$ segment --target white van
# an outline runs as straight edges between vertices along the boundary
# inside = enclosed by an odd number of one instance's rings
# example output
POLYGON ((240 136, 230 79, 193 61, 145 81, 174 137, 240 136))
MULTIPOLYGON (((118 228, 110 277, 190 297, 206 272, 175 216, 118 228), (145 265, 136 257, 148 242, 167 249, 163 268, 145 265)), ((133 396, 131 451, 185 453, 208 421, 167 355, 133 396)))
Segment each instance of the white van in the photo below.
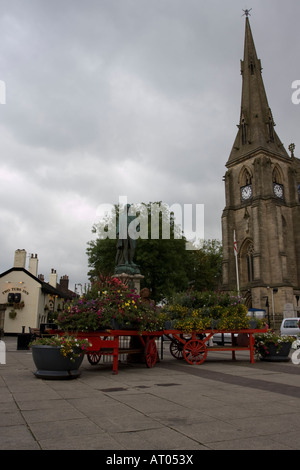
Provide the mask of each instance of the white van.
POLYGON ((290 318, 286 318, 282 321, 280 329, 280 334, 283 335, 294 336, 298 336, 300 333, 300 318, 296 317, 292 317, 290 318))

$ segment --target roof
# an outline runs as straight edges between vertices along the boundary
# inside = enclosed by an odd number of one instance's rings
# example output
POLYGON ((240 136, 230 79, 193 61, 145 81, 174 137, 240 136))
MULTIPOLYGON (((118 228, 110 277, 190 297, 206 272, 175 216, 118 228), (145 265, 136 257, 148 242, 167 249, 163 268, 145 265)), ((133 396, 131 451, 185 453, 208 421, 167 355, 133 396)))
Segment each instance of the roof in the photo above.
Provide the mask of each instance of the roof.
POLYGON ((57 287, 56 288, 49 284, 49 283, 42 281, 37 277, 24 268, 20 267, 13 267, 8 270, 0 274, 0 278, 1 278, 10 273, 16 271, 23 272, 34 280, 41 285, 41 288, 42 292, 48 294, 53 295, 57 295, 62 298, 69 299, 73 298, 76 294, 70 290, 66 291, 57 287))

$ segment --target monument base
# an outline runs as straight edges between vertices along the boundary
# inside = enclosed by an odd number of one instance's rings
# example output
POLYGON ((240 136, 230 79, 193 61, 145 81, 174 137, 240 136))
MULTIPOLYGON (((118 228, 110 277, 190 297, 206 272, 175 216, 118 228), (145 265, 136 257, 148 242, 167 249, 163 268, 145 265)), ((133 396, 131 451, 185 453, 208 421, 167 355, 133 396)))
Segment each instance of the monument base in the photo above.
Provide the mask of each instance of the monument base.
POLYGON ((135 290, 137 294, 140 294, 140 284, 142 279, 144 279, 144 276, 140 274, 139 274, 118 273, 113 275, 114 278, 118 278, 122 283, 126 285, 130 288, 135 290))

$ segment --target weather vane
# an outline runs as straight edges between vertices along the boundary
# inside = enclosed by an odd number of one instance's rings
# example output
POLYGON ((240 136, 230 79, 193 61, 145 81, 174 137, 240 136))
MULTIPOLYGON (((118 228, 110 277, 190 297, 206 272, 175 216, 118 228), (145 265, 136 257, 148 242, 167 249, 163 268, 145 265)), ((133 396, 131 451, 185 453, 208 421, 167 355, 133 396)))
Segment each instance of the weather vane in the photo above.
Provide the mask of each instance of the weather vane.
POLYGON ((244 12, 245 13, 241 16, 247 16, 245 17, 251 16, 250 13, 250 12, 252 9, 251 7, 248 11, 248 9, 243 10, 244 12))

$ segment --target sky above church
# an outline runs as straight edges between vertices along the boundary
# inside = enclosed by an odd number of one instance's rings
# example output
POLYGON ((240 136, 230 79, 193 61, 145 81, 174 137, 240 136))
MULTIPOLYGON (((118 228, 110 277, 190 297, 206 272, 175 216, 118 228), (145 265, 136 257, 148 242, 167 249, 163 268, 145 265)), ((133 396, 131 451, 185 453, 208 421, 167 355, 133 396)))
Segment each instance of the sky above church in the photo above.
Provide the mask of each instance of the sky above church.
POLYGON ((12 267, 15 249, 24 249, 29 253, 38 253, 39 271, 48 280, 51 268, 56 269, 58 276, 69 275, 71 288, 87 282, 87 242, 95 238, 91 228, 98 221, 103 205, 118 203, 120 198, 126 196, 129 203, 162 201, 170 206, 174 204, 204 205, 204 239, 221 239, 221 217, 225 202, 223 177, 226 163, 236 135, 239 120, 241 89, 240 61, 243 57, 245 18, 242 10, 250 10, 250 22, 258 55, 262 62, 264 83, 279 137, 287 149, 292 141, 296 146, 295 155, 300 157, 300 140, 299 135, 300 105, 292 103, 292 83, 300 79, 300 0, 252 0, 250 4, 237 0, 88 0, 0 0, 0 192, 1 196, 0 213, 0 272, 12 267))

